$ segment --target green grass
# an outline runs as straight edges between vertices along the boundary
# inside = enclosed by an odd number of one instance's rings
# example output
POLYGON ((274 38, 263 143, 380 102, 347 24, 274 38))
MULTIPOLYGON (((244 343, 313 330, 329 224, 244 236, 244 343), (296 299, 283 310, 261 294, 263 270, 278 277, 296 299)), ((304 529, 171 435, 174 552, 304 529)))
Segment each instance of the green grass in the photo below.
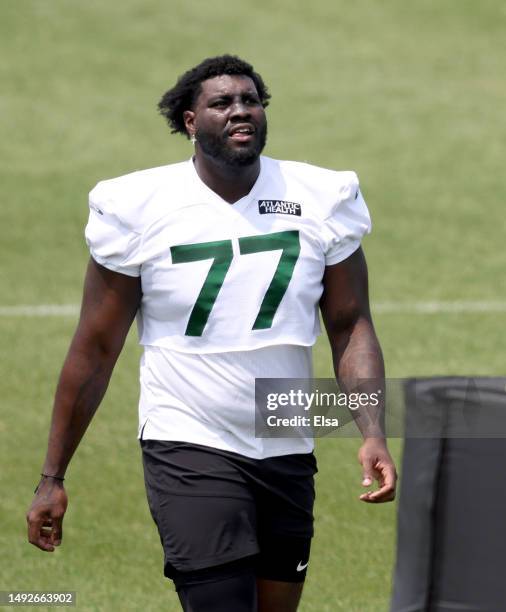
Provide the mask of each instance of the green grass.
MULTIPOLYGON (((3 289, 0 305, 79 302, 87 252, 81 235, 87 217, 86 194, 101 179, 190 157, 190 144, 170 134, 154 110, 160 96, 181 72, 207 55, 231 51, 248 58, 263 75, 273 95, 269 111, 268 155, 357 170, 373 216, 374 232, 365 242, 373 302, 408 302, 430 300, 504 300, 504 175, 506 42, 503 36, 506 11, 499 0, 335 1, 262 0, 252 3, 116 0, 108 2, 65 0, 3 0, 0 26, 1 128, 0 282, 3 289)), ((161 574, 161 548, 145 502, 136 433, 137 371, 138 348, 132 333, 104 402, 70 468, 68 486, 71 502, 65 522, 65 544, 53 555, 46 555, 25 543, 24 517, 44 454, 53 391, 75 322, 70 318, 2 318, 0 437, 1 530, 0 589, 70 589, 78 591, 79 610, 178 610, 172 588, 161 574)), ((372 507, 359 503, 360 471, 356 458, 359 440, 327 439, 318 441, 319 465, 316 537, 301 612, 378 612, 387 610, 395 542, 395 506, 372 507)), ((441 374, 504 375, 503 314, 381 315, 375 318, 390 377, 441 374)), ((323 377, 331 374, 328 350, 322 340, 315 351, 316 372, 323 377)), ((399 459, 401 441, 393 440, 392 450, 399 459)))

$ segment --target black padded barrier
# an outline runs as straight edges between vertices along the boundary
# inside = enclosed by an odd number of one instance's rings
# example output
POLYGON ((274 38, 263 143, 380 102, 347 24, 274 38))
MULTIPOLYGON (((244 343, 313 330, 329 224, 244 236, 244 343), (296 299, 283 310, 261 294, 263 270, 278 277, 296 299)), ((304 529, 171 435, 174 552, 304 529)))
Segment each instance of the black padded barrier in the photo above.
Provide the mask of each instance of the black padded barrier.
POLYGON ((506 612, 506 378, 439 377, 407 380, 405 384, 406 429, 401 474, 397 535, 397 556, 394 570, 391 612, 506 612))

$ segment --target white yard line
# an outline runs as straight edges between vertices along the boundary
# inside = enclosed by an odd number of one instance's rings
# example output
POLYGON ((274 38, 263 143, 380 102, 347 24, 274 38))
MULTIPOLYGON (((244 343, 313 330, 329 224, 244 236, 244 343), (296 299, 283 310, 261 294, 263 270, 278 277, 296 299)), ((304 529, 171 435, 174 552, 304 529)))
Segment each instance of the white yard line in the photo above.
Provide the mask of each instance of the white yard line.
POLYGON ((381 302, 372 304, 372 311, 383 314, 435 314, 448 313, 452 314, 467 313, 506 313, 506 301, 428 301, 426 302, 381 302))
POLYGON ((79 314, 79 306, 76 304, 66 304, 62 305, 50 304, 46 304, 42 305, 26 305, 0 306, 0 316, 5 317, 15 317, 19 316, 24 317, 46 317, 55 316, 59 317, 64 316, 68 316, 73 317, 79 314))
MULTIPOLYGON (((470 313, 506 313, 506 301, 428 301, 426 302, 380 302, 371 304, 373 312, 380 314, 438 314, 447 313, 451 314, 470 313)), ((0 306, 0 317, 76 317, 79 313, 79 304, 42 304, 40 305, 24 305, 0 306)))

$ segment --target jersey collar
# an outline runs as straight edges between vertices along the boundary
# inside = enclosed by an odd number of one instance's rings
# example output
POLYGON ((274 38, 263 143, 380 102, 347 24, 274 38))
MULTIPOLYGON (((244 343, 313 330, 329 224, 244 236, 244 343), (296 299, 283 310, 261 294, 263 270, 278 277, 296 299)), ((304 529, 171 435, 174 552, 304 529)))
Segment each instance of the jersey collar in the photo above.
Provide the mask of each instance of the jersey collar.
POLYGON ((243 209, 254 200, 256 195, 264 181, 265 173, 265 161, 263 156, 260 156, 260 172, 250 192, 235 202, 230 203, 225 200, 205 184, 200 177, 197 172, 193 161, 193 157, 188 161, 190 180, 192 194, 197 201, 210 201, 215 202, 230 209, 238 210, 243 209))

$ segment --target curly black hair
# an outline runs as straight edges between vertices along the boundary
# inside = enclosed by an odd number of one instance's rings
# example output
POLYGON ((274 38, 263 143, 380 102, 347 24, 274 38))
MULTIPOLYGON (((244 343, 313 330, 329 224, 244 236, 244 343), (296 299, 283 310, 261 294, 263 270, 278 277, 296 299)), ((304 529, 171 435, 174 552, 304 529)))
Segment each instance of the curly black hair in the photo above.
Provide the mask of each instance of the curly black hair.
POLYGON ((268 105, 271 96, 261 76, 256 72, 250 64, 236 56, 227 54, 219 56, 208 58, 179 77, 175 86, 164 93, 158 105, 159 113, 166 118, 172 133, 179 133, 184 134, 188 137, 183 118, 183 112, 192 108, 201 90, 201 83, 210 78, 223 75, 238 75, 250 77, 254 82, 261 102, 264 108, 268 105))

